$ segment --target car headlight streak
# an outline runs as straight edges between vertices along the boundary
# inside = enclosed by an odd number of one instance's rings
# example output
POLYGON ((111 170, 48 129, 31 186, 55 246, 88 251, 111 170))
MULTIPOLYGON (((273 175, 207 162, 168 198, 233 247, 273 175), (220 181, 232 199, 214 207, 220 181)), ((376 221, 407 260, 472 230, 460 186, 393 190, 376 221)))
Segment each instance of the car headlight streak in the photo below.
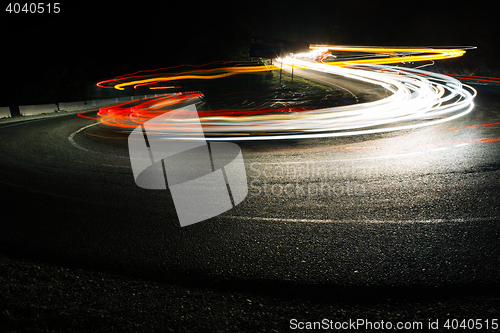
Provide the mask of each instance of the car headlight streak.
MULTIPOLYGON (((262 110, 222 110, 218 112, 200 112, 200 119, 205 136, 211 141, 281 140, 286 139, 329 137, 357 135, 422 127, 451 120, 469 113, 473 107, 473 99, 476 95, 476 90, 451 77, 422 70, 390 66, 385 64, 406 61, 418 61, 440 59, 461 56, 466 51, 454 49, 378 48, 312 46, 316 49, 335 51, 366 52, 372 54, 367 58, 347 61, 337 60, 325 63, 306 61, 298 57, 292 58, 275 59, 278 65, 288 65, 327 73, 376 85, 391 93, 388 97, 371 102, 310 110, 293 110, 286 113, 276 109, 262 110), (385 57, 372 57, 373 53, 382 55, 385 57)), ((134 127, 171 107, 175 107, 177 99, 184 101, 200 96, 196 93, 189 94, 172 94, 149 100, 133 105, 121 105, 104 109, 99 112, 103 123, 124 127, 134 127)), ((200 74, 204 79, 221 77, 255 71, 270 70, 261 66, 237 67, 232 67, 200 74)), ((171 77, 159 78, 129 77, 128 81, 121 78, 114 88, 121 89, 127 86, 163 82, 178 79, 179 75, 171 77)), ((181 118, 172 118, 167 126, 189 132, 190 124, 181 118)), ((193 73, 185 74, 188 78, 194 78, 193 73)), ((184 137, 179 139, 189 140, 189 137, 184 137)))

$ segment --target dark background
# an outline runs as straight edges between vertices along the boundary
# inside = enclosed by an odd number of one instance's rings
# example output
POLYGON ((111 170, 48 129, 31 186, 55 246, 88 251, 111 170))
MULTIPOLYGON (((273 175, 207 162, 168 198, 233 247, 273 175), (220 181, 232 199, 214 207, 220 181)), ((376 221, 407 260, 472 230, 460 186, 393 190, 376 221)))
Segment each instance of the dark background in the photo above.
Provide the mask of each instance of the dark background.
POLYGON ((117 2, 113 5, 86 1, 61 2, 59 14, 5 13, 8 2, 2 2, 1 21, 3 72, 0 106, 33 104, 83 100, 102 96, 101 89, 95 87, 96 82, 140 70, 184 64, 200 64, 218 60, 248 59, 251 35, 286 39, 292 41, 325 44, 395 46, 478 46, 463 57, 439 63, 446 72, 490 76, 500 75, 496 65, 496 56, 498 29, 497 11, 494 2, 380 2, 357 1, 272 2, 187 2, 155 1, 117 2))

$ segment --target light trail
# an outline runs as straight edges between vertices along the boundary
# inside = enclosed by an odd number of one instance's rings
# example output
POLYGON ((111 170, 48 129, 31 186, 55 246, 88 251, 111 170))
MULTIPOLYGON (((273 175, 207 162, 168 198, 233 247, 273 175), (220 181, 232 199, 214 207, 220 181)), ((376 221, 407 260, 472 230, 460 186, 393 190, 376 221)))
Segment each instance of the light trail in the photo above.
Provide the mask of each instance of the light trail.
MULTIPOLYGON (((318 51, 366 53, 364 58, 355 57, 348 60, 335 59, 327 62, 314 62, 301 59, 304 55, 276 59, 277 65, 287 65, 326 73, 376 85, 389 92, 390 96, 373 102, 326 108, 312 109, 301 108, 217 110, 198 112, 205 136, 212 141, 280 140, 289 139, 331 137, 368 134, 422 127, 449 121, 469 113, 474 108, 473 100, 477 93, 474 89, 447 75, 416 69, 388 66, 392 63, 436 60, 462 56, 465 49, 399 48, 327 46, 313 46, 309 59, 314 59, 318 51)), ((229 62, 220 67, 213 67, 214 63, 205 66, 175 67, 158 70, 138 72, 98 83, 99 86, 121 90, 130 87, 149 86, 150 89, 167 88, 163 83, 185 79, 216 79, 241 74, 268 72, 273 67, 248 63, 229 62)), ((134 128, 140 124, 177 107, 181 103, 192 101, 203 96, 201 92, 177 93, 155 98, 125 103, 100 109, 99 114, 102 123, 123 128, 134 128)), ((157 124, 165 133, 165 139, 181 139, 168 134, 169 130, 190 132, 191 126, 181 114, 179 118, 169 118, 169 124, 157 124)))
POLYGON ((175 108, 175 105, 192 101, 202 96, 202 94, 198 92, 187 92, 185 93, 179 93, 167 94, 159 96, 127 102, 100 108, 98 114, 102 123, 108 125, 123 128, 128 128, 132 129, 145 122, 165 112, 164 110, 175 108))
POLYGON ((363 59, 351 59, 347 61, 337 60, 326 63, 330 65, 343 66, 378 64, 391 64, 405 62, 432 61, 436 60, 454 58, 462 56, 466 51, 460 48, 452 49, 417 48, 392 48, 380 47, 340 46, 314 45, 310 47, 312 50, 342 52, 354 52, 363 53, 363 59))
POLYGON ((265 72, 276 68, 263 65, 256 65, 255 62, 235 61, 217 62, 197 66, 189 65, 183 65, 152 70, 140 71, 130 74, 123 75, 114 79, 98 82, 97 86, 104 88, 113 88, 119 90, 123 90, 127 87, 131 86, 134 88, 147 86, 151 89, 157 89, 174 88, 178 86, 156 86, 156 84, 161 84, 166 82, 182 80, 205 80, 222 78, 240 74, 247 74, 252 73, 265 72))

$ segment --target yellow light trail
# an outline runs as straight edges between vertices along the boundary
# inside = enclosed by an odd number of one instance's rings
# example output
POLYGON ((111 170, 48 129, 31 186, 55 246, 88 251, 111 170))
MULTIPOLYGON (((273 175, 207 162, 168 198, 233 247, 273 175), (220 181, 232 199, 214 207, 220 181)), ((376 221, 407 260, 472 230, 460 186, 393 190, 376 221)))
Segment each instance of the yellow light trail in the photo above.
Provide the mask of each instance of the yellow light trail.
POLYGON ((378 65, 395 63, 408 62, 430 61, 444 59, 455 58, 464 55, 466 51, 462 49, 444 49, 422 48, 397 48, 375 47, 342 46, 329 45, 312 45, 309 49, 316 50, 346 52, 357 52, 366 53, 385 54, 389 57, 385 58, 363 59, 343 61, 342 60, 327 62, 325 64, 344 67, 361 64, 364 65, 369 64, 378 65))
MULTIPOLYGON (((334 45, 310 45, 311 52, 305 55, 309 56, 316 51, 330 52, 334 51, 338 53, 347 52, 356 52, 365 54, 356 59, 343 60, 339 59, 325 62, 321 61, 321 63, 340 67, 346 67, 358 65, 380 65, 407 62, 429 61, 459 57, 465 54, 467 48, 447 48, 382 47, 344 46, 334 45)), ((258 73, 277 69, 275 65, 242 66, 238 65, 226 67, 227 66, 209 69, 196 69, 179 73, 153 73, 157 70, 149 71, 141 71, 139 75, 134 74, 121 76, 111 80, 102 81, 97 84, 99 87, 112 88, 119 90, 125 90, 126 87, 131 86, 135 88, 139 86, 149 86, 149 89, 167 89, 167 87, 161 88, 153 86, 157 83, 189 79, 200 80, 217 79, 239 74, 258 73)))

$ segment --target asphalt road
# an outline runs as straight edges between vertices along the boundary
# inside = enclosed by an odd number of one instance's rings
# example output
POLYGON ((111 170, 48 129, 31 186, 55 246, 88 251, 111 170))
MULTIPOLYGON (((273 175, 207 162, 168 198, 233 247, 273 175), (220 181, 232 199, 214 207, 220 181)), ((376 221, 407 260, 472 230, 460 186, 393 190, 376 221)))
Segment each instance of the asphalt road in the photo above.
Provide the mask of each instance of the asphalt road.
MULTIPOLYGON (((240 205, 218 217, 184 228, 180 228, 169 191, 142 190, 135 185, 128 157, 127 135, 74 114, 38 120, 0 124, 0 186, 2 193, 2 217, 0 225, 0 253, 7 255, 170 282, 225 286, 298 286, 327 286, 365 290, 377 288, 400 290, 406 288, 498 288, 500 269, 500 200, 498 196, 500 185, 500 87, 476 86, 478 93, 473 111, 464 117, 442 124, 411 130, 365 136, 273 142, 241 143, 249 184, 249 195, 240 205)), ((360 98, 367 88, 349 84, 349 90, 360 98)), ((330 84, 341 85, 340 79, 328 77, 330 84)))
MULTIPOLYGON (((386 90, 377 85, 372 84, 358 80, 338 76, 328 73, 317 71, 304 69, 293 67, 293 74, 332 88, 339 92, 344 94, 343 98, 346 104, 350 104, 367 102, 371 102, 388 96, 391 94, 386 90)), ((282 64, 281 69, 291 74, 292 72, 292 66, 282 64)))

